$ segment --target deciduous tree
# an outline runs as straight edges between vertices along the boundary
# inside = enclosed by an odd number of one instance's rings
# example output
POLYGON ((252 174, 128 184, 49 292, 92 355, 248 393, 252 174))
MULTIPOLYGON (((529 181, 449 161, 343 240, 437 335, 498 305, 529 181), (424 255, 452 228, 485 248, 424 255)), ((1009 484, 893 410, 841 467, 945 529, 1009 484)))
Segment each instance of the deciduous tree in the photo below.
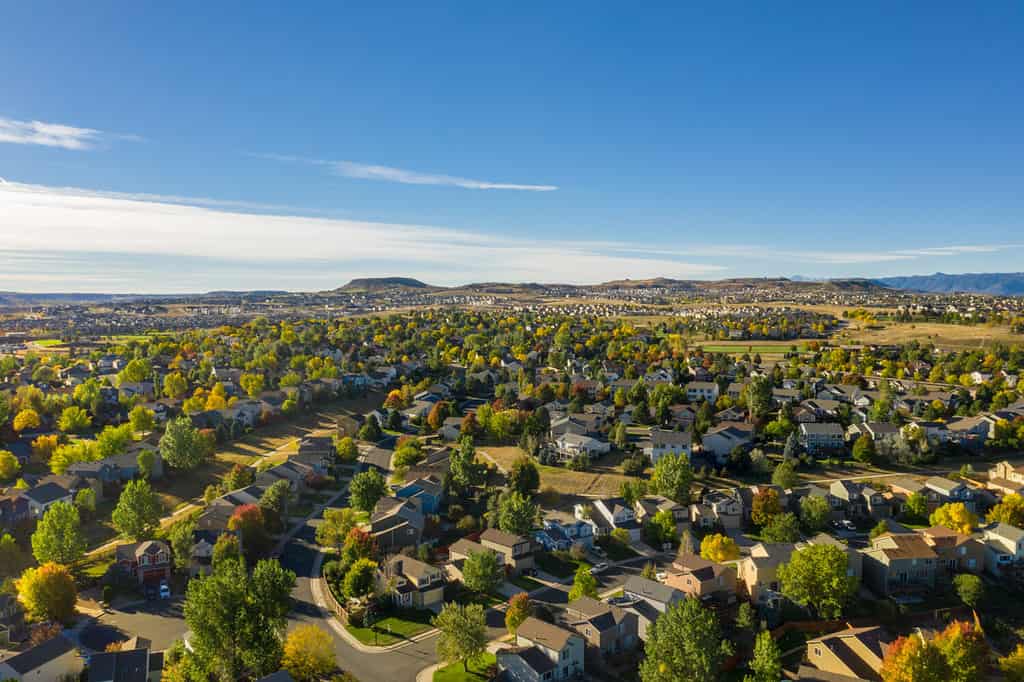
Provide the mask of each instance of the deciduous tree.
POLYGON ((740 554, 738 545, 730 537, 717 533, 713 533, 705 536, 701 542, 700 549, 700 553, 701 557, 709 561, 720 563, 732 560, 738 559, 740 554))
POLYGON ((438 657, 448 664, 462 663, 465 673, 469 670, 469 663, 478 659, 485 653, 488 640, 483 606, 478 604, 462 605, 455 603, 447 603, 431 623, 440 631, 436 645, 438 657))
POLYGON ((298 682, 311 682, 325 678, 336 668, 336 657, 332 638, 325 630, 314 625, 307 624, 298 626, 287 635, 284 645, 282 661, 282 666, 298 682))
POLYGON ((645 648, 646 655, 640 666, 640 677, 643 682, 714 682, 720 678, 722 664, 730 651, 729 643, 722 636, 717 616, 713 610, 704 608, 697 599, 687 598, 669 607, 648 629, 648 638, 645 648))
POLYGON ((811 609, 816 618, 837 618, 857 587, 856 578, 847 575, 848 561, 845 553, 839 548, 832 545, 812 545, 793 553, 789 562, 779 566, 778 571, 782 593, 796 603, 811 609))
POLYGON ((574 577, 574 581, 568 597, 569 601, 573 601, 584 596, 596 599, 598 596, 598 584, 596 578, 590 573, 590 567, 586 564, 581 564, 577 569, 574 577))
POLYGON ((150 538, 159 525, 161 510, 158 498, 146 479, 138 479, 129 482, 122 491, 111 518, 113 525, 124 537, 139 540, 150 538))
POLYGON ((505 623, 510 635, 514 637, 519 627, 532 613, 532 606, 529 596, 526 592, 521 592, 512 596, 508 601, 508 605, 505 615, 505 623))
POLYGON ((386 492, 385 482, 381 474, 374 468, 355 475, 350 482, 349 489, 352 506, 360 511, 372 512, 376 504, 386 492))
POLYGON ((978 517, 961 502, 943 504, 931 514, 929 520, 932 525, 942 526, 964 535, 969 535, 978 524, 978 517))
POLYGON ((19 599, 28 613, 37 618, 67 622, 74 612, 77 595, 74 579, 66 566, 48 561, 37 568, 28 568, 16 583, 19 599))
POLYGON ((488 594, 497 590, 503 580, 503 567, 499 562, 496 553, 490 550, 471 552, 464 562, 462 571, 464 585, 470 590, 479 594, 488 594))
POLYGON ((79 511, 69 502, 55 502, 44 514, 31 538, 33 554, 40 563, 48 562, 66 565, 72 564, 81 558, 86 548, 86 541, 81 529, 79 511))
POLYGON ((686 454, 676 454, 670 453, 660 457, 655 465, 651 481, 653 491, 675 501, 680 504, 690 504, 690 488, 693 478, 693 472, 686 454))

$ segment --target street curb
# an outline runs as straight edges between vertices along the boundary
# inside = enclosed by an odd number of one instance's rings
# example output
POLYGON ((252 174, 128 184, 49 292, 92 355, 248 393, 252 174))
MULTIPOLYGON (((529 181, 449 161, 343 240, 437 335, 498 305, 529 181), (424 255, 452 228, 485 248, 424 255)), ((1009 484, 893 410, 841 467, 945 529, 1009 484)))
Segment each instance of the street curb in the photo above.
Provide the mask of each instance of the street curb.
POLYGON ((311 591, 315 605, 324 614, 324 618, 338 635, 351 647, 363 653, 374 654, 381 654, 395 651, 436 635, 440 631, 434 628, 397 643, 378 647, 365 645, 349 633, 326 603, 323 592, 326 588, 325 582, 321 576, 322 564, 325 556, 322 551, 318 551, 313 566, 311 582, 311 591))

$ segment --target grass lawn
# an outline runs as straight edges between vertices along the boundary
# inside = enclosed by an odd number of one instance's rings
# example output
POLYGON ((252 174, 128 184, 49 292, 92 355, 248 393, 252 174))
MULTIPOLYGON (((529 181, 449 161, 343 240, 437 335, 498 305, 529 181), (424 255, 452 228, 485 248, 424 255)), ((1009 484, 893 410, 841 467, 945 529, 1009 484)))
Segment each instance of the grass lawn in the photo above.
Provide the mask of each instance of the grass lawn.
POLYGON ((112 552, 102 554, 84 558, 75 568, 75 573, 86 579, 98 580, 104 576, 109 568, 114 563, 114 554, 112 552))
POLYGON ((576 561, 567 555, 557 556, 548 552, 540 552, 535 555, 535 561, 539 569, 549 574, 559 578, 565 578, 572 577, 576 572, 580 565, 588 565, 583 562, 576 561))
POLYGON ((346 629, 363 644, 374 646, 387 646, 410 638, 431 629, 430 619, 435 615, 431 611, 407 609, 391 611, 383 618, 374 622, 372 627, 356 627, 350 624, 345 625, 346 629))
POLYGON ((522 575, 511 578, 509 582, 528 592, 544 587, 544 584, 528 576, 522 575))
POLYGON ((640 556, 636 551, 629 547, 620 543, 614 539, 609 537, 602 537, 597 540, 597 544, 607 553, 608 558, 612 561, 621 561, 634 558, 640 556))
POLYGON ((59 339, 49 338, 51 339, 43 339, 35 341, 34 343, 39 346, 48 348, 63 345, 64 342, 59 339))
POLYGON ((488 672, 496 663, 496 656, 490 652, 486 652, 479 661, 471 662, 468 667, 470 671, 466 672, 462 663, 452 664, 436 670, 433 677, 433 682, 461 682, 478 680, 485 681, 490 679, 488 672))

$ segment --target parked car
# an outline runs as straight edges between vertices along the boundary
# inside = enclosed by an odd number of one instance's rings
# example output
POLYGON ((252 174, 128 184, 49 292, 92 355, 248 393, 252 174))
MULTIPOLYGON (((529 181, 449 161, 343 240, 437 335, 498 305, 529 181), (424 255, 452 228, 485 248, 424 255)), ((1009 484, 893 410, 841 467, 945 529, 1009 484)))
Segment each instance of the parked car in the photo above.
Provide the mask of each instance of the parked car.
POLYGON ((609 568, 608 564, 604 562, 600 562, 593 566, 590 570, 591 575, 596 575, 601 573, 605 571, 609 568))
POLYGON ((611 597, 606 600, 609 605, 625 608, 635 605, 639 601, 631 597, 623 596, 611 597))
POLYGON ((171 596, 171 591, 169 586, 166 581, 161 581, 159 588, 159 595, 161 599, 169 599, 171 596))
POLYGON ((659 571, 656 573, 656 577, 657 581, 661 582, 665 582, 666 579, 667 581, 667 573, 663 571, 659 571))

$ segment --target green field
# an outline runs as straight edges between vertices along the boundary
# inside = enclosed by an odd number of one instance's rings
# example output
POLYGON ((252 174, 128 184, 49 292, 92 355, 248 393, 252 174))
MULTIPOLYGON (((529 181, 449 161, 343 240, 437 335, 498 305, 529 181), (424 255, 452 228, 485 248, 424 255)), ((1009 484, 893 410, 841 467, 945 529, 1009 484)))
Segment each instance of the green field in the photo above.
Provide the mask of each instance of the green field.
POLYGON ((800 351, 804 350, 805 346, 803 342, 795 341, 793 343, 781 342, 777 344, 769 345, 762 343, 746 343, 741 341, 733 343, 722 343, 698 344, 698 346, 707 352, 743 354, 741 353, 775 354, 782 354, 790 352, 791 346, 795 346, 800 351))
POLYGON ((43 339, 35 341, 34 343, 39 346, 44 347, 53 347, 63 345, 64 342, 59 339, 49 338, 51 339, 43 339))

